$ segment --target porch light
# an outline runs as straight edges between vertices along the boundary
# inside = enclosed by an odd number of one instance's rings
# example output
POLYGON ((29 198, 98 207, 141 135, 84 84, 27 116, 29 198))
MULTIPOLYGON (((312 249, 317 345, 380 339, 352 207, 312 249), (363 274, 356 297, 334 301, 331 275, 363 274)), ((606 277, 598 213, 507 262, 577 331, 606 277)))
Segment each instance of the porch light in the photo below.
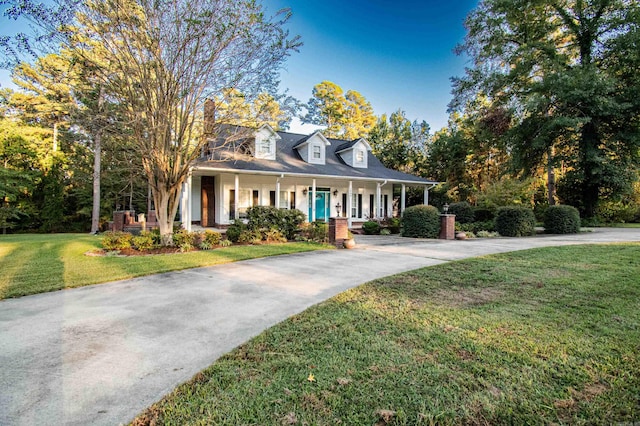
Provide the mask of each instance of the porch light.
POLYGON ((304 189, 303 189, 302 193, 304 194, 302 195, 307 195, 308 191, 306 188, 304 189))
POLYGON ((338 190, 337 189, 333 191, 333 195, 336 196, 338 195, 338 190))
POLYGON ((445 203, 443 207, 443 213, 446 214, 448 213, 449 207, 448 203, 445 203))
POLYGON ((337 215, 337 217, 341 217, 341 207, 342 207, 340 203, 341 202, 338 202, 335 207, 336 207, 337 215))

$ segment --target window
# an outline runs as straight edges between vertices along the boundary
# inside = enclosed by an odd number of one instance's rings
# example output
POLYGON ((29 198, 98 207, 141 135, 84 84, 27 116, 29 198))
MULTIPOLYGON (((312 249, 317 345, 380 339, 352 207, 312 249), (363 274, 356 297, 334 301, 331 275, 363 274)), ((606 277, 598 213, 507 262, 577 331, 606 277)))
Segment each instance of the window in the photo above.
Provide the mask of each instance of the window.
POLYGON ((356 163, 360 164, 364 163, 364 151, 362 150, 357 150, 356 153, 356 163))
POLYGON ((321 147, 316 145, 314 145, 313 148, 313 158, 318 160, 321 159, 321 147))
POLYGON ((271 141, 268 139, 260 141, 259 148, 259 152, 263 154, 271 154, 271 141))
MULTIPOLYGON (((290 192, 286 191, 280 191, 279 208, 282 209, 295 209, 295 202, 296 204, 295 196, 295 192, 293 191, 290 192)), ((276 202, 275 191, 270 191, 270 206, 275 206, 276 202)))
POLYGON ((235 201, 235 190, 229 190, 229 218, 234 220, 236 209, 237 209, 239 218, 247 218, 247 210, 248 208, 259 204, 259 194, 257 190, 245 189, 240 189, 238 193, 237 202, 237 206, 235 201))
POLYGON ((354 218, 358 218, 362 217, 362 194, 352 193, 351 213, 351 217, 354 218))

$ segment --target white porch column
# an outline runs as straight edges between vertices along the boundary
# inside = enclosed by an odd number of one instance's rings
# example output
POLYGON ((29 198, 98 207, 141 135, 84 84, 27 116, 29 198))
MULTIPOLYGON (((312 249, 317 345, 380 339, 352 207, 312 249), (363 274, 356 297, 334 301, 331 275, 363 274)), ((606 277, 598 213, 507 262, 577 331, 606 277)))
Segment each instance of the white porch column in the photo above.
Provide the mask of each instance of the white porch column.
POLYGON ((315 222, 316 220, 316 179, 313 179, 312 184, 311 201, 312 213, 311 222, 315 222))
POLYGON ((401 187, 401 201, 400 212, 399 216, 402 217, 403 214, 406 207, 406 188, 405 184, 402 184, 401 187))
POLYGON ((192 228, 192 176, 190 172, 187 177, 186 186, 187 199, 186 202, 186 230, 190 232, 192 228))
POLYGON ((185 217, 186 213, 186 187, 187 185, 185 181, 182 185, 179 211, 180 209, 180 218, 182 223, 182 227, 186 229, 185 223, 186 221, 185 217))
POLYGON ((234 218, 235 220, 239 219, 239 208, 238 204, 239 196, 239 175, 235 173, 234 190, 234 218))
POLYGON ((384 217, 381 214, 382 210, 381 193, 381 184, 377 182, 376 193, 376 208, 375 217, 376 219, 384 217))
POLYGON ((347 197, 346 210, 346 216, 348 219, 348 227, 351 228, 352 226, 353 219, 352 218, 353 198, 352 193, 353 195, 353 186, 352 181, 349 181, 347 197))
POLYGON ((429 205, 429 187, 425 186, 424 193, 424 205, 429 205))
POLYGON ((279 209, 280 207, 280 178, 277 178, 276 182, 275 197, 275 207, 279 209))

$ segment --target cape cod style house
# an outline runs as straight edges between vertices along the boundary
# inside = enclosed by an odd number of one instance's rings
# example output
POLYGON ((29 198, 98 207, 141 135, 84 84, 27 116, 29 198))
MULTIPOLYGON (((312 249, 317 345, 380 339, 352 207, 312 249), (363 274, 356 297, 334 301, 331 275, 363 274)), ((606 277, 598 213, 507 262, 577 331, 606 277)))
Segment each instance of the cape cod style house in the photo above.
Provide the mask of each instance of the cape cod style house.
POLYGON ((276 131, 267 124, 257 130, 228 126, 216 137, 210 138, 208 146, 192 169, 183 189, 181 207, 181 218, 184 226, 190 230, 193 223, 204 227, 225 227, 235 220, 245 217, 247 209, 253 206, 277 206, 283 209, 298 209, 305 213, 309 222, 320 220, 328 221, 330 216, 348 217, 349 227, 358 227, 363 221, 393 216, 393 185, 400 185, 401 194, 396 213, 405 211, 407 187, 421 187, 424 191, 424 204, 428 204, 428 190, 438 183, 387 168, 371 153, 371 147, 365 139, 346 141, 327 138, 318 131, 310 135, 305 135, 276 131))

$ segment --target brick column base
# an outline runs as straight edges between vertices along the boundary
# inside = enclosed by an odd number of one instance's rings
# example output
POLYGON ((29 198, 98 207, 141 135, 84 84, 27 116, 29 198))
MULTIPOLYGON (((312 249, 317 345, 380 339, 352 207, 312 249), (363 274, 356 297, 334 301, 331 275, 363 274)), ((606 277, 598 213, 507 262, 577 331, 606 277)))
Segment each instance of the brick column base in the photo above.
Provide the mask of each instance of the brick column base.
POLYGON ((329 228, 328 233, 329 243, 334 245, 338 248, 343 248, 343 244, 344 240, 348 238, 348 223, 347 218, 337 217, 333 217, 329 219, 329 228))
POLYGON ((440 239, 452 240, 455 239, 455 215, 451 214, 442 214, 440 216, 441 220, 441 224, 439 238, 440 239))

